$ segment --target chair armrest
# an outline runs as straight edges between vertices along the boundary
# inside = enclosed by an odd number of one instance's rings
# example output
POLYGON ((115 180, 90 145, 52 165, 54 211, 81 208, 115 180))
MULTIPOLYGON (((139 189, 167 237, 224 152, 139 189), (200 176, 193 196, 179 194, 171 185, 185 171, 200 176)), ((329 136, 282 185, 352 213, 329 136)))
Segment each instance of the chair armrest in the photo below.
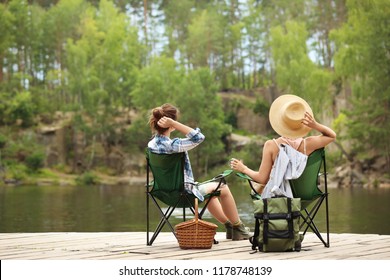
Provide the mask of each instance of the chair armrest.
POLYGON ((225 178, 230 175, 233 171, 234 170, 226 170, 211 179, 200 183, 196 183, 197 186, 202 185, 211 182, 217 182, 218 184, 218 186, 210 193, 206 195, 206 198, 213 196, 219 196, 220 194, 219 188, 220 188, 222 184, 226 184, 226 182, 225 178))
POLYGON ((242 179, 245 179, 250 181, 254 181, 252 178, 247 175, 240 172, 237 172, 236 175, 242 179))
POLYGON ((217 175, 211 179, 208 180, 203 182, 199 183, 199 185, 204 184, 211 182, 220 181, 227 177, 227 176, 232 175, 230 174, 234 171, 232 170, 226 170, 221 173, 217 175))
POLYGON ((221 174, 219 174, 212 179, 218 180, 222 178, 224 178, 230 175, 233 171, 234 170, 229 169, 228 170, 224 170, 221 174))
POLYGON ((237 172, 236 175, 241 179, 247 180, 251 189, 252 189, 251 196, 253 200, 257 200, 261 199, 261 195, 256 191, 253 184, 258 184, 257 182, 252 179, 252 178, 247 175, 240 172, 237 172))

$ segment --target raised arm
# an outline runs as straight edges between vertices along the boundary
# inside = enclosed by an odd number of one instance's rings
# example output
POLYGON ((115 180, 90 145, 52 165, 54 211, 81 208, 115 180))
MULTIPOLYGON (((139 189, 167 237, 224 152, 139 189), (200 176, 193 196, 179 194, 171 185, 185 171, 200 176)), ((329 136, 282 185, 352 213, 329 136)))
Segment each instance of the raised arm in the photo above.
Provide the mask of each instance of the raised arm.
POLYGON ((303 120, 302 123, 307 126, 321 133, 321 135, 307 137, 306 142, 306 146, 307 154, 309 154, 315 150, 326 146, 332 142, 336 139, 336 133, 330 128, 324 125, 317 122, 310 114, 306 112, 303 120))
POLYGON ((178 131, 186 135, 192 131, 194 129, 190 127, 172 119, 167 117, 163 117, 158 121, 158 125, 161 127, 166 128, 173 128, 178 131))

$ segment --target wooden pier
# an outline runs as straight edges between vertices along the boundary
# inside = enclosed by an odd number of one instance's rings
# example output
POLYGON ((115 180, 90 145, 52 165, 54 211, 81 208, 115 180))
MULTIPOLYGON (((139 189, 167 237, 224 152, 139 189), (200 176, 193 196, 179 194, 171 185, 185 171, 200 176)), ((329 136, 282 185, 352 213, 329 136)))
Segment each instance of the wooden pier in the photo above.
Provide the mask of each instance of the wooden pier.
POLYGON ((210 249, 192 250, 184 250, 180 249, 176 240, 172 233, 164 232, 160 234, 152 246, 146 246, 146 234, 142 232, 121 232, 75 233, 70 232, 66 233, 0 233, 0 260, 154 260, 158 259, 171 260, 253 260, 257 259, 270 260, 390 260, 390 235, 364 234, 330 234, 330 248, 324 247, 314 234, 307 233, 300 252, 266 253, 253 253, 249 241, 233 241, 224 239, 224 233, 217 231, 216 240, 220 241, 210 249))

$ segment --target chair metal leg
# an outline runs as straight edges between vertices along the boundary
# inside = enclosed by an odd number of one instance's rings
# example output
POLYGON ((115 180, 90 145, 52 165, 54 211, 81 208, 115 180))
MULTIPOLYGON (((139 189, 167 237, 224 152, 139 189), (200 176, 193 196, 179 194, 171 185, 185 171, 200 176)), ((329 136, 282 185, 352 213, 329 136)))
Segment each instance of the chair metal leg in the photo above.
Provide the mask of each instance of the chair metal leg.
POLYGON ((147 225, 146 232, 147 230, 146 237, 146 243, 147 245, 151 245, 149 241, 150 241, 149 238, 150 220, 149 222, 150 217, 149 210, 149 193, 147 193, 146 196, 146 204, 147 212, 146 210, 147 214, 146 212, 147 225))
POLYGON ((325 201, 326 217, 326 221, 327 241, 325 245, 325 247, 330 247, 330 243, 329 230, 329 214, 328 197, 328 193, 326 193, 325 201))
POLYGON ((158 235, 161 231, 163 227, 167 224, 174 235, 176 237, 175 231, 172 225, 169 221, 169 219, 178 204, 179 204, 180 200, 173 206, 169 206, 166 212, 165 213, 162 211, 160 206, 156 200, 152 195, 150 195, 152 200, 158 209, 160 214, 161 218, 156 228, 152 237, 148 242, 148 245, 151 246, 158 235))
POLYGON ((323 161, 324 179, 324 183, 325 187, 324 192, 325 198, 326 222, 327 238, 327 242, 325 245, 326 247, 330 247, 329 228, 329 213, 328 196, 329 192, 328 194, 327 178, 327 174, 326 161, 325 153, 324 151, 323 157, 323 161))
MULTIPOLYGON (((320 197, 316 203, 311 209, 309 212, 307 209, 304 209, 306 216, 304 216, 301 212, 301 216, 303 220, 303 221, 300 226, 300 230, 301 229, 305 226, 304 231, 303 229, 303 234, 304 236, 309 228, 316 234, 316 235, 321 241, 324 245, 325 247, 329 247, 329 230, 327 225, 327 241, 324 240, 321 234, 314 221, 314 219, 323 202, 326 198, 327 198, 325 194, 324 196, 320 197)), ((328 213, 326 213, 326 215, 327 223, 328 225, 328 213)))
POLYGON ((149 243, 148 245, 151 246, 158 235, 161 231, 165 224, 168 224, 173 234, 176 236, 175 232, 172 226, 168 220, 172 213, 173 213, 174 209, 173 207, 169 207, 165 213, 161 212, 162 216, 162 217, 159 222, 149 243))

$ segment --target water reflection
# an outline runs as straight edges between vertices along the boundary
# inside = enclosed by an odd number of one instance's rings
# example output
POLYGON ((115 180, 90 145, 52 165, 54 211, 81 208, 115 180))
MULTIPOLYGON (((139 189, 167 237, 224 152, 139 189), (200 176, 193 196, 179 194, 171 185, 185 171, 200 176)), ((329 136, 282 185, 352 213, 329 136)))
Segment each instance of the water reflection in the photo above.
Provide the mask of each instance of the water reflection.
MULTIPOLYGON (((79 186, 75 187, 65 186, 13 186, 0 187, 0 232, 101 232, 145 231, 145 194, 143 185, 135 185, 133 186, 79 186)), ((330 231, 336 233, 367 233, 390 234, 390 225, 388 217, 390 210, 390 189, 330 189, 330 231)), ((252 202, 248 194, 248 188, 244 185, 234 184, 232 191, 236 199, 241 218, 247 226, 253 227, 252 202)), ((322 210, 318 215, 318 223, 320 230, 324 230, 324 214, 322 210)), ((174 213, 176 222, 180 222, 181 210, 174 213)), ((217 223, 206 211, 205 219, 217 223)), ((152 209, 152 215, 158 217, 158 212, 152 209)))

